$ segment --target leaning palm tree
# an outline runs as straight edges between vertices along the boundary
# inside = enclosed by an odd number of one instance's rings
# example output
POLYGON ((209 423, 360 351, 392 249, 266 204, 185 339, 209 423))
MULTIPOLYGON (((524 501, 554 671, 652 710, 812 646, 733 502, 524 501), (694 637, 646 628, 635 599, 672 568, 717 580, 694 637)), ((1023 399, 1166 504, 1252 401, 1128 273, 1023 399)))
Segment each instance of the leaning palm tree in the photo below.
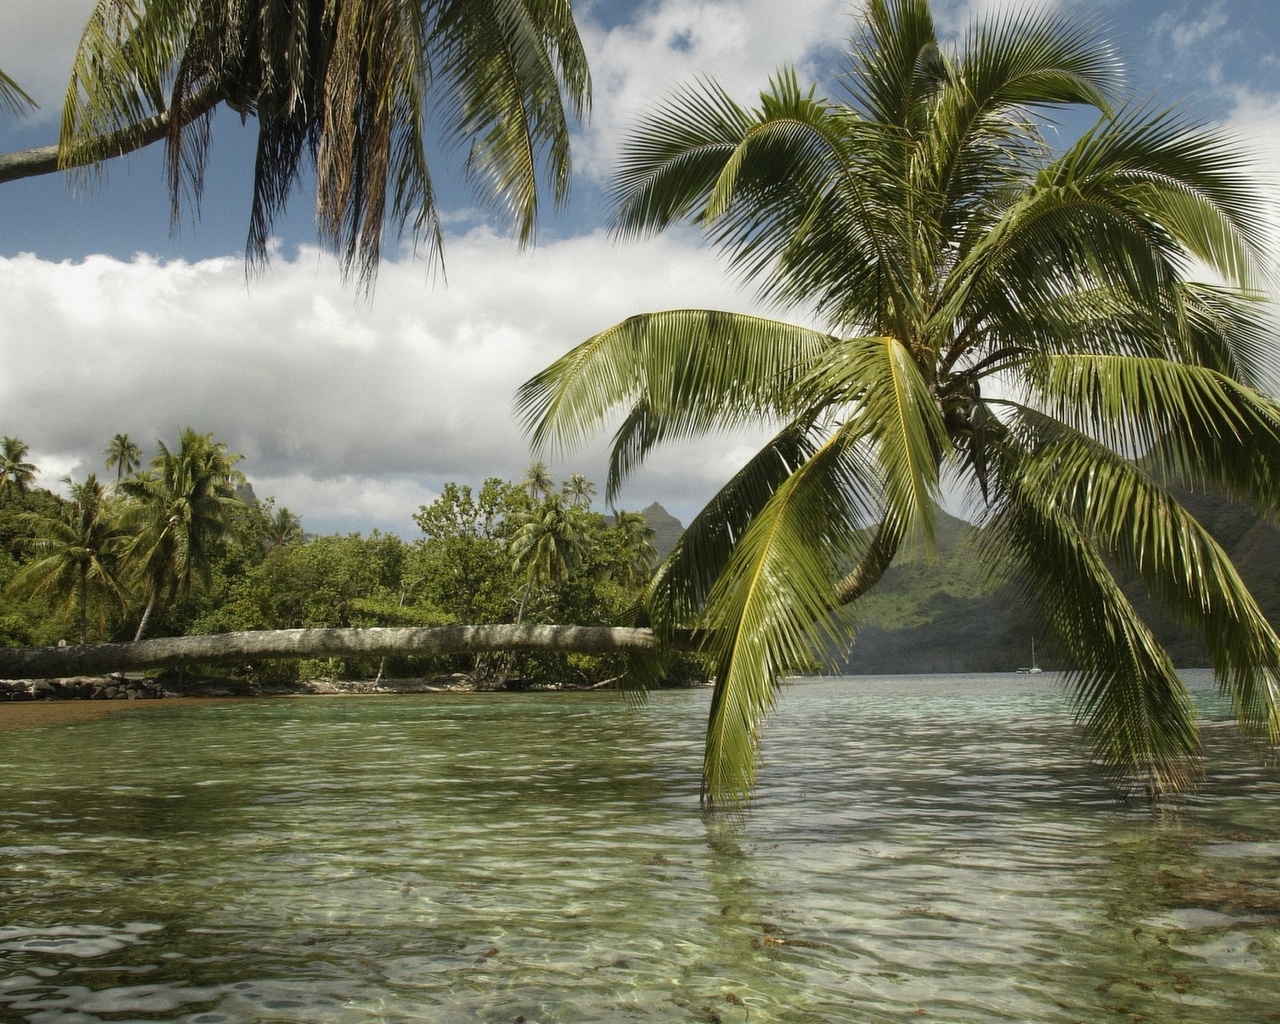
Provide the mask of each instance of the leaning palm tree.
POLYGON ((766 421, 777 432, 695 519, 649 588, 648 611, 658 631, 698 628, 716 675, 703 769, 706 801, 741 801, 750 793, 761 724, 781 677, 850 636, 841 610, 867 592, 899 554, 929 549, 944 478, 968 495, 982 522, 991 563, 1013 574, 1029 606, 1072 658, 1067 680, 1096 755, 1121 781, 1164 793, 1192 782, 1200 749, 1193 704, 1167 656, 1121 586, 1136 578, 1160 607, 1202 634, 1215 670, 1245 726, 1280 742, 1280 642, 1220 547, 1173 495, 1172 483, 1215 488, 1272 513, 1280 500, 1280 406, 1264 390, 1275 365, 1272 323, 1257 290, 1265 273, 1267 204, 1229 140, 1182 115, 1120 100, 1118 59, 1091 29, 1045 14, 994 17, 974 26, 961 50, 939 41, 927 0, 869 0, 837 102, 801 88, 791 70, 776 74, 754 109, 707 81, 668 100, 628 138, 618 174, 616 229, 624 238, 692 222, 778 307, 801 310, 816 328, 731 312, 680 310, 636 316, 591 338, 523 386, 517 403, 538 451, 572 447, 618 416, 606 496, 656 445, 766 421), (1049 147, 1038 119, 1066 107, 1095 108, 1099 121, 1061 152, 1049 147))
POLYGON ((5 436, 0 441, 0 496, 20 495, 26 492, 35 483, 37 470, 36 464, 26 461, 30 451, 29 445, 16 436, 5 436))
POLYGON ((241 456, 229 453, 225 445, 188 427, 182 431, 177 448, 171 451, 163 442, 157 441, 159 452, 148 471, 123 480, 119 488, 129 502, 121 514, 121 526, 132 534, 122 553, 136 578, 146 602, 134 639, 141 639, 159 600, 182 598, 197 580, 208 582, 216 546, 234 536, 234 515, 241 503, 235 488, 244 478, 234 467, 241 456))
POLYGON ((142 450, 127 434, 117 433, 104 450, 105 464, 108 470, 115 468, 117 472, 117 484, 141 465, 142 457, 142 450))
POLYGON ((164 139, 174 219, 184 193, 198 206, 210 140, 210 117, 219 104, 257 122, 258 139, 247 251, 251 263, 265 262, 275 219, 311 164, 315 170, 317 223, 321 241, 370 287, 380 254, 385 221, 409 228, 413 242, 435 260, 442 245, 435 190, 427 158, 428 125, 442 132, 446 145, 465 144, 467 172, 480 200, 510 224, 522 245, 532 240, 544 181, 558 204, 569 195, 569 126, 588 106, 590 89, 586 57, 567 0, 97 0, 73 65, 58 147, 0 158, 0 181, 62 168, 95 167, 113 157, 164 139))
POLYGON ((110 498, 93 473, 81 484, 70 482, 70 501, 54 516, 29 513, 23 517, 34 530, 28 546, 35 557, 21 568, 9 585, 14 592, 42 596, 75 612, 80 645, 87 643, 89 609, 96 605, 104 615, 106 607, 125 603, 117 558, 121 539, 110 498))

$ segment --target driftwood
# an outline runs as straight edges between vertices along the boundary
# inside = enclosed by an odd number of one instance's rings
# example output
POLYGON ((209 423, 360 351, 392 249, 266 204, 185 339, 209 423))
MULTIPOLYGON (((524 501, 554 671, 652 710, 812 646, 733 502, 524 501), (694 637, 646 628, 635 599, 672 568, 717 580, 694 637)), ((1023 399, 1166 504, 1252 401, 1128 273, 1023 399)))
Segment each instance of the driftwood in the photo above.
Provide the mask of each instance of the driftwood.
POLYGON ((222 634, 149 639, 128 643, 111 643, 35 648, 0 648, 0 679, 55 678, 191 664, 221 664, 269 658, 311 658, 400 654, 442 655, 491 651, 554 651, 588 653, 653 650, 658 644, 652 631, 644 628, 560 625, 496 624, 431 627, 330 628, 235 632, 222 634))

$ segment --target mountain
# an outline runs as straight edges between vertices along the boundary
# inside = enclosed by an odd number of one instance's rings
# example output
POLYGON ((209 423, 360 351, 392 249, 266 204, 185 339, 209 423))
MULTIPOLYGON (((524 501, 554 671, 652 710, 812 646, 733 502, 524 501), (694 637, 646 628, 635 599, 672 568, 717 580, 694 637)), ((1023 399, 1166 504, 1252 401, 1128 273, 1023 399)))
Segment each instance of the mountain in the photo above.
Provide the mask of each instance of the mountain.
POLYGON ((665 558, 673 548, 682 534, 684 529, 680 521, 671 515, 657 501, 641 511, 647 524, 655 533, 654 545, 658 552, 660 558, 665 558))
MULTIPOLYGON (((930 564, 922 557, 892 565, 881 582, 860 603, 857 611, 858 637, 849 655, 840 662, 840 670, 849 673, 888 673, 1010 671, 1030 663, 1032 637, 1036 639, 1038 663, 1045 668, 1067 667, 1067 659, 1051 638, 1036 632, 1012 583, 989 578, 980 553, 980 530, 939 510, 936 557, 930 564)), ((1177 498, 1199 519, 1225 549, 1271 622, 1280 625, 1280 528, 1217 496, 1174 491, 1177 498)), ((1180 667, 1206 666, 1207 656, 1202 640, 1163 614, 1136 581, 1128 581, 1124 590, 1180 667)))

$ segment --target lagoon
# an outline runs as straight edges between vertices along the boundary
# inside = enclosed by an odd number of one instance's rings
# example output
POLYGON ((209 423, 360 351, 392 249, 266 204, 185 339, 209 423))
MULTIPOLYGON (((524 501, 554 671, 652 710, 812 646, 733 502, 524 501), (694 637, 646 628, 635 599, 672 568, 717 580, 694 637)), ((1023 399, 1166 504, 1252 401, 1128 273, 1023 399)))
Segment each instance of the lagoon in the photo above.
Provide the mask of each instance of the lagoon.
POLYGON ((0 1020, 38 1024, 181 1021, 187 1024, 457 1024, 464 1022, 738 1022, 1261 1021, 1280 1019, 1280 772, 1240 741, 1207 677, 1192 678, 1205 714, 1209 774, 1197 794, 1164 808, 1117 802, 1073 733, 1069 706, 1049 675, 824 678, 790 683, 765 733, 765 764, 756 801, 744 816, 703 818, 698 809, 698 770, 708 691, 659 691, 641 706, 610 694, 445 695, 140 702, 110 713, 16 723, 30 705, 1 709, 0 753, 0 1020))

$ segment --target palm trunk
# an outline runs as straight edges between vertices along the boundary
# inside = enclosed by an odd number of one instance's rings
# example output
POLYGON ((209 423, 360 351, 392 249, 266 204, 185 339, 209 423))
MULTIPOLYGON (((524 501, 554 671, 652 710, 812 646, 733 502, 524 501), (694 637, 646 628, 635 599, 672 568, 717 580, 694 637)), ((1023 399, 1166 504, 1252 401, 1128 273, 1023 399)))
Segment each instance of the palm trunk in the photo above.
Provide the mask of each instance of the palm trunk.
POLYGON ((80 573, 79 614, 79 643, 84 646, 87 642, 87 573, 82 565, 80 573))
POLYGON ((147 625, 157 602, 158 591, 153 590, 147 603, 133 639, 135 643, 141 641, 147 625))
MULTIPOLYGON (((494 651, 549 651, 591 653, 618 651, 649 651, 657 648, 657 639, 649 628, 591 626, 494 624, 429 627, 298 629, 150 639, 131 643, 94 644, 74 647, 0 648, 0 678, 47 678, 195 664, 240 663, 248 660, 278 658, 368 657, 383 654, 449 655, 494 651)), ((681 636, 669 645, 681 649, 696 649, 691 636, 681 636)))
MULTIPOLYGON (((0 183, 52 173, 84 165, 89 161, 63 162, 58 145, 49 145, 0 155, 0 183)), ((111 133, 101 140, 108 158, 126 155, 163 139, 170 131, 170 113, 163 111, 140 122, 130 130, 121 130, 111 133)), ((205 114, 220 102, 220 94, 212 89, 195 98, 189 106, 187 124, 205 114)))
POLYGON ((878 583, 896 555, 902 537, 882 520, 868 550, 858 565, 837 583, 834 596, 836 605, 842 606, 857 600, 878 583))

